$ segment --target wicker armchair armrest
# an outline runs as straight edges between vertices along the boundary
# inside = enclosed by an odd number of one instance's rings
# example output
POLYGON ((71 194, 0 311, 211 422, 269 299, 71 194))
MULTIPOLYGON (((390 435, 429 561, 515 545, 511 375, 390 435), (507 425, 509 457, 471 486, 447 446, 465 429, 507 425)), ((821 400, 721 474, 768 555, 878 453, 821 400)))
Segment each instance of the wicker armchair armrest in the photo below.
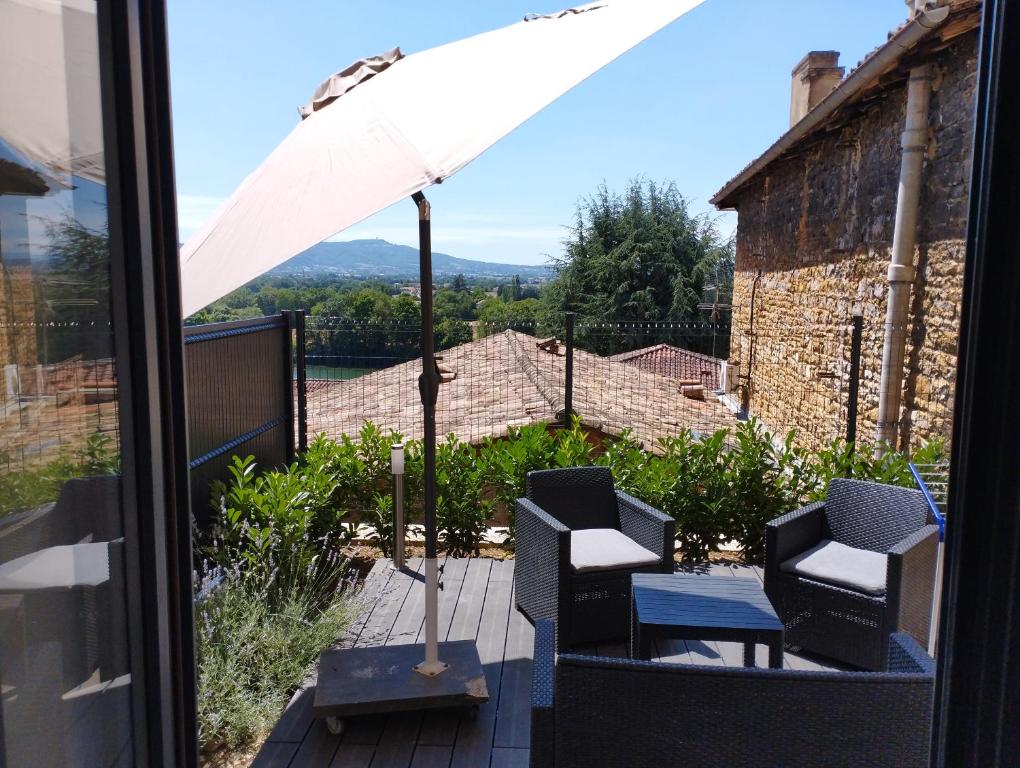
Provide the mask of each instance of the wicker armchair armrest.
POLYGON ((568 528, 528 499, 520 497, 516 503, 515 585, 517 603, 533 621, 544 618, 557 620, 556 630, 563 633, 566 612, 570 566, 570 532, 568 528))
POLYGON ((779 564, 817 544, 823 537, 825 526, 825 502, 815 502, 774 519, 766 524, 766 573, 778 573, 779 564))
POLYGON ((934 675, 934 661, 914 638, 905 633, 894 633, 890 635, 887 671, 891 673, 934 675))
POLYGON ((621 530, 626 536, 660 557, 664 565, 668 563, 671 571, 675 544, 675 522, 673 518, 623 491, 616 490, 621 530))
POLYGON ((891 547, 888 553, 887 574, 887 601, 889 608, 897 617, 896 628, 905 631, 918 638, 927 637, 930 622, 938 546, 938 525, 927 525, 918 529, 891 547))
POLYGON ((534 768, 550 768, 554 767, 555 735, 554 692, 555 654, 555 626, 552 620, 545 619, 535 622, 535 632, 533 662, 531 720, 530 749, 530 765, 534 768))

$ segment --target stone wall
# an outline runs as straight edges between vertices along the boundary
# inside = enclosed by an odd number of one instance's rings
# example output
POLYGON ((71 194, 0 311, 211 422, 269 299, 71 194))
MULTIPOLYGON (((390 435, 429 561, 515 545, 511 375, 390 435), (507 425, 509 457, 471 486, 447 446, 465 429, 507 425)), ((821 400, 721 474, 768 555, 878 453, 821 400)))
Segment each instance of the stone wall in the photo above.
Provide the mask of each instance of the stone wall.
MULTIPOLYGON (((745 377, 750 370, 749 409, 777 432, 797 428, 806 444, 819 445, 845 433, 851 314, 859 306, 865 319, 858 438, 869 439, 875 434, 886 306, 886 275, 892 243, 906 95, 905 68, 836 119, 840 122, 812 136, 750 180, 733 198, 739 211, 731 360, 745 377)), ((936 72, 930 110, 932 138, 924 169, 915 281, 912 289, 900 441, 906 449, 923 439, 950 434, 955 374, 976 71, 977 33, 971 30, 926 57, 936 72)))
POLYGON ((26 386, 35 391, 34 377, 29 375, 38 363, 37 330, 35 319, 35 288, 31 265, 18 265, 6 267, 0 261, 0 404, 7 398, 10 390, 26 392, 26 386), (10 378, 14 375, 12 366, 17 366, 16 381, 10 378))

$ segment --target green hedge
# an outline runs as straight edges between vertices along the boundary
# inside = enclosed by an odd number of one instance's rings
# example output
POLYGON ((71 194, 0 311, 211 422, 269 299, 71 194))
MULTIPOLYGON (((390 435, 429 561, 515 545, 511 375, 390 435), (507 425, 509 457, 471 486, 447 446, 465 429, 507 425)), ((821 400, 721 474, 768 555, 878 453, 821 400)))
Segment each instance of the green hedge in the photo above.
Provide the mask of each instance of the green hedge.
MULTIPOLYGON (((874 445, 858 445, 856 450, 839 440, 820 452, 809 452, 797 446, 794 432, 779 440, 754 420, 703 437, 689 431, 660 440, 654 451, 643 450, 628 434, 596 446, 578 421, 568 429, 551 429, 544 423, 510 429, 507 437, 472 446, 450 435, 437 445, 437 514, 440 534, 451 556, 477 554, 482 533, 496 511, 508 515, 512 547, 514 499, 523 495, 526 474, 531 470, 592 464, 609 466, 619 487, 676 518, 677 546, 684 560, 703 560, 723 543, 738 541, 749 561, 761 560, 766 522, 811 500, 822 498, 830 478, 848 476, 907 486, 913 485, 905 455, 893 451, 877 452, 874 445)), ((399 434, 385 434, 369 422, 355 439, 347 436, 336 442, 319 435, 299 462, 285 469, 256 474, 253 459, 235 459, 233 484, 216 486, 212 499, 220 520, 218 535, 227 541, 248 538, 263 556, 276 549, 289 547, 302 536, 349 536, 356 522, 366 521, 374 525, 385 545, 392 534, 389 463, 390 444, 401 439, 399 434)), ((422 465, 420 442, 410 441, 406 448, 408 518, 414 520, 420 512, 422 465)), ((918 461, 929 463, 941 457, 942 445, 932 441, 914 453, 918 461)))

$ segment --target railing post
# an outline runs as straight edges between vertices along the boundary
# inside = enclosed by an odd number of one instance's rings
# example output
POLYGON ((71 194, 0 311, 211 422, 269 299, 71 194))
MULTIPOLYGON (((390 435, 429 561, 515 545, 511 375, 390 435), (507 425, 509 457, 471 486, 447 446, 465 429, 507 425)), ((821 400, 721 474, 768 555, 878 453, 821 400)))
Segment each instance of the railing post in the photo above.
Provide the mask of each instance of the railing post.
POLYGON ((297 433, 298 451, 304 453, 307 449, 307 394, 306 383, 307 379, 306 362, 306 310, 296 310, 294 314, 295 319, 296 371, 297 406, 297 433))
POLYGON ((573 360, 574 338, 574 328, 576 313, 568 311, 565 316, 566 327, 565 350, 565 380, 564 403, 564 421, 567 426, 571 424, 573 413, 572 401, 573 387, 573 360))
POLYGON ((285 405, 284 405, 287 464, 293 463, 295 457, 295 407, 293 387, 294 385, 292 332, 294 328, 294 312, 290 310, 282 310, 280 313, 284 322, 282 338, 282 371, 284 378, 285 405))
POLYGON ((860 368, 863 324, 863 318, 860 310, 855 310, 852 320, 852 328, 851 343, 847 426, 846 439, 849 444, 855 443, 856 439, 859 392, 860 382, 860 368))

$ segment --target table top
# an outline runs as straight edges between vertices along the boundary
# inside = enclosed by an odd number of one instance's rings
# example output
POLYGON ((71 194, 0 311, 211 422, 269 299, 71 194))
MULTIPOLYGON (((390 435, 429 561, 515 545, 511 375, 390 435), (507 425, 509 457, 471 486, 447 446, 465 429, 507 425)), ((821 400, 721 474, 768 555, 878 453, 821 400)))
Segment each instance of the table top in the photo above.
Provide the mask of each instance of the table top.
POLYGON ((634 604, 639 622, 643 625, 658 625, 680 627, 708 627, 783 631, 783 626, 758 580, 745 578, 675 574, 633 574, 632 579, 632 591, 634 604))

